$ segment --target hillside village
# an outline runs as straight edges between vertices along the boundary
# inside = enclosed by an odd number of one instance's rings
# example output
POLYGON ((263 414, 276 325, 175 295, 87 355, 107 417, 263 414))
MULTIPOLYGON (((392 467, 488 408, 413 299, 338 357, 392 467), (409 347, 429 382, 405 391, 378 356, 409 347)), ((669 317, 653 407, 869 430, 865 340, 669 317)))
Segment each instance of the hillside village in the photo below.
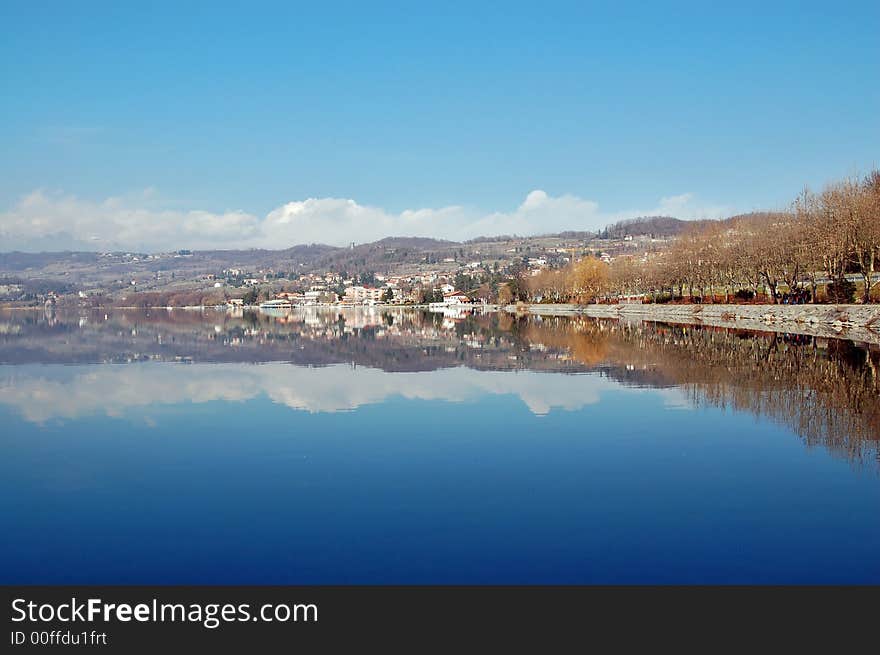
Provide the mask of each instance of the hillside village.
POLYGON ((865 304, 880 301, 880 170, 861 177, 830 182, 821 192, 803 191, 785 211, 751 213, 720 220, 683 221, 672 217, 645 217, 619 222, 599 232, 568 232, 528 237, 504 236, 460 242, 399 237, 345 247, 301 245, 283 250, 211 251, 180 250, 170 253, 0 253, 0 302, 26 305, 45 304, 113 305, 131 307, 215 306, 259 306, 271 310, 303 305, 435 305, 535 303, 680 303, 865 304))
POLYGON ((665 247, 686 222, 666 217, 631 222, 631 235, 624 224, 609 227, 601 234, 574 232, 543 236, 482 238, 463 243, 419 238, 387 238, 380 241, 337 248, 321 245, 296 246, 287 250, 207 251, 182 250, 165 253, 95 253, 81 252, 0 254, 0 302, 19 304, 54 302, 140 306, 171 306, 231 304, 256 304, 271 300, 300 304, 350 303, 418 304, 463 299, 492 302, 509 300, 516 291, 509 288, 515 280, 562 266, 588 255, 609 263, 622 254, 647 258, 654 252, 665 247))

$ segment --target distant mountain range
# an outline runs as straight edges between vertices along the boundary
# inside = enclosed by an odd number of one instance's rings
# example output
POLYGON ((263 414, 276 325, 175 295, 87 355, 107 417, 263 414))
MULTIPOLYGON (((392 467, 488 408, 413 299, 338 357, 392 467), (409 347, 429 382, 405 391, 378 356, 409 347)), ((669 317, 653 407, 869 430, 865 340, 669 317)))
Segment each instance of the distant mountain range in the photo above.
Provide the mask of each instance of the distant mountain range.
MULTIPOLYGON (((511 261, 517 258, 544 256, 555 261, 559 257, 560 247, 584 247, 595 250, 614 249, 613 241, 631 237, 674 238, 688 228, 710 221, 690 221, 668 216, 648 216, 619 221, 598 232, 572 231, 526 237, 513 235, 482 237, 463 242, 419 237, 388 237, 378 241, 341 247, 322 244, 298 245, 283 249, 199 250, 149 254, 132 252, 101 253, 88 251, 32 252, 0 252, 0 284, 45 280, 47 287, 57 286, 59 281, 74 284, 118 285, 136 280, 139 286, 150 280, 154 281, 148 286, 167 285, 169 278, 178 281, 203 279, 207 275, 231 269, 249 272, 271 271, 295 274, 326 271, 354 273, 396 271, 416 268, 453 271, 465 264, 476 262, 486 263, 511 261)), ((728 218, 724 222, 772 215, 751 214, 728 218)))

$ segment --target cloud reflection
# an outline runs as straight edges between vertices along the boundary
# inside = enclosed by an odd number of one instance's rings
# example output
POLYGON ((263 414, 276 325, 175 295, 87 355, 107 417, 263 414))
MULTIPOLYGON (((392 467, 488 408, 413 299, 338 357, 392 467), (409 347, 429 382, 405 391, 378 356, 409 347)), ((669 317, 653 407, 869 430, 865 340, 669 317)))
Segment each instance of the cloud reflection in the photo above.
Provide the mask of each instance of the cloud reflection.
MULTIPOLYGON (((534 415, 542 416, 555 409, 576 410, 599 402, 602 392, 626 389, 609 378, 594 374, 569 374, 526 371, 513 372, 471 370, 463 367, 411 373, 394 373, 372 368, 338 365, 316 368, 279 363, 261 364, 205 364, 185 365, 148 363, 137 365, 66 367, 62 366, 0 367, 0 404, 14 408, 28 421, 42 423, 55 419, 75 419, 90 415, 123 416, 127 410, 156 404, 203 403, 214 401, 241 402, 263 396, 293 409, 316 413, 348 411, 396 397, 453 402, 471 402, 493 395, 516 395, 534 415)), ((663 390, 666 405, 680 407, 689 403, 677 390, 663 390)), ((645 391, 629 388, 628 392, 645 391)))

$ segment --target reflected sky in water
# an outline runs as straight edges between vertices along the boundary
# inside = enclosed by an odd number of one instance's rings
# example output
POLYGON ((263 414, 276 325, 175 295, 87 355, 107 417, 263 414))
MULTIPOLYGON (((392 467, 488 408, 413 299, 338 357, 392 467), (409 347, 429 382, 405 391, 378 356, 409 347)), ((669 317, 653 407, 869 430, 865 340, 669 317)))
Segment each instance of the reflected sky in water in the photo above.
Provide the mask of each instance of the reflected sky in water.
POLYGON ((870 346, 798 335, 750 334, 678 326, 500 316, 463 316, 370 312, 283 316, 114 311, 108 314, 0 315, 1 508, 7 537, 0 542, 1 583, 805 583, 880 582, 880 476, 877 465, 877 351, 870 346))

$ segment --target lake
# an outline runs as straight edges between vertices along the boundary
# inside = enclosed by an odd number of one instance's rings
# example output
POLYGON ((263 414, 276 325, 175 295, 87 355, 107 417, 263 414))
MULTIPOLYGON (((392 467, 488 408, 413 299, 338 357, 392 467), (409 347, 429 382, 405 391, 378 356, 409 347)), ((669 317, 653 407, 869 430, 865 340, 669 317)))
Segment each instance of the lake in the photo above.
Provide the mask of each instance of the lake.
POLYGON ((0 584, 32 584, 687 583, 880 583, 880 347, 838 339, 645 322, 376 309, 278 313, 167 310, 11 311, 0 313, 0 508, 5 534, 0 543, 0 584))

